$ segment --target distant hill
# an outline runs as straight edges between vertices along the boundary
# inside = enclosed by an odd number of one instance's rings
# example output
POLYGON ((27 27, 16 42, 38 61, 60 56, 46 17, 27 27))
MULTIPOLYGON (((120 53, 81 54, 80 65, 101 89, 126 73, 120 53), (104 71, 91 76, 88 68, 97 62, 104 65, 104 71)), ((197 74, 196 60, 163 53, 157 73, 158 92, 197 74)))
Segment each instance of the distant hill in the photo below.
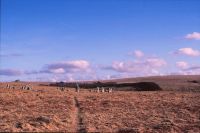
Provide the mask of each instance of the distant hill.
POLYGON ((128 83, 145 82, 153 82, 157 84, 164 90, 170 90, 187 91, 199 91, 200 93, 200 75, 172 75, 168 76, 157 76, 145 77, 129 78, 117 79, 105 81, 107 80, 102 81, 105 82, 115 82, 119 84, 122 83, 128 83))
MULTIPOLYGON (((69 87, 76 87, 76 83, 79 83, 81 88, 96 88, 97 86, 102 87, 100 86, 107 87, 113 87, 117 90, 137 90, 138 84, 138 83, 141 85, 140 83, 145 82, 150 82, 148 83, 144 83, 146 84, 141 86, 148 86, 144 88, 146 89, 144 90, 148 89, 149 86, 150 90, 154 90, 156 88, 158 89, 155 90, 173 91, 187 91, 185 92, 191 91, 200 92, 200 75, 171 75, 169 76, 156 76, 146 77, 126 78, 119 79, 107 80, 91 81, 71 82, 63 82, 69 87), (158 87, 154 87, 153 86, 159 86, 160 87, 158 87)), ((25 84, 29 83, 33 85, 37 85, 39 84, 43 86, 50 86, 48 85, 55 86, 59 86, 57 85, 61 82, 30 82, 20 81, 19 83, 15 82, 13 83, 18 84, 25 84)))

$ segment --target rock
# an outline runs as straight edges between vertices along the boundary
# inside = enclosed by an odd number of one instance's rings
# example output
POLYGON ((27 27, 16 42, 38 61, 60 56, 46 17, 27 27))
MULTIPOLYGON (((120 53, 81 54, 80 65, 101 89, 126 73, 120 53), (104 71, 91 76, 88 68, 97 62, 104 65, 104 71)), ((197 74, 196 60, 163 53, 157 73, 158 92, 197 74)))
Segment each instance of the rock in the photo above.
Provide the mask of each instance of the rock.
POLYGON ((36 118, 36 120, 37 122, 49 124, 50 122, 50 118, 45 116, 40 116, 36 118))
POLYGON ((17 122, 15 125, 16 128, 21 128, 22 130, 22 123, 21 122, 17 122))

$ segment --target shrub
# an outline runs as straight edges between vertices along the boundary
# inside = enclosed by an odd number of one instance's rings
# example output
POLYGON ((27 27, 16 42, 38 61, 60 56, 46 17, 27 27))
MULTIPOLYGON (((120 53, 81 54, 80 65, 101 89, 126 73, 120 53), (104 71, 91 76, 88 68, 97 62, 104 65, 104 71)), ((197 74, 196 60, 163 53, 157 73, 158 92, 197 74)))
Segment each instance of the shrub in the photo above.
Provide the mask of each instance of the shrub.
POLYGON ((136 83, 132 86, 134 87, 136 91, 157 91, 162 90, 159 85, 153 82, 138 82, 140 83, 136 83))
POLYGON ((18 79, 16 80, 14 81, 16 82, 20 82, 20 80, 18 79))

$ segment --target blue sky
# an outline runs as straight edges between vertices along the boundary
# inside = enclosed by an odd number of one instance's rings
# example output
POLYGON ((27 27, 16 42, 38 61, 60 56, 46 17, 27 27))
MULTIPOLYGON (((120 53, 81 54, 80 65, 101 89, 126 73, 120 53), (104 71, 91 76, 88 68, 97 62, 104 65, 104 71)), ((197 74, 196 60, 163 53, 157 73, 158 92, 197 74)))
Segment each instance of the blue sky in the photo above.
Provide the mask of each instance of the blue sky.
POLYGON ((169 0, 165 1, 155 0, 150 1, 144 0, 94 0, 1 0, 1 45, 0 80, 4 81, 8 81, 16 79, 38 81, 59 81, 88 80, 118 78, 144 76, 159 75, 182 74, 200 74, 200 0, 169 0))

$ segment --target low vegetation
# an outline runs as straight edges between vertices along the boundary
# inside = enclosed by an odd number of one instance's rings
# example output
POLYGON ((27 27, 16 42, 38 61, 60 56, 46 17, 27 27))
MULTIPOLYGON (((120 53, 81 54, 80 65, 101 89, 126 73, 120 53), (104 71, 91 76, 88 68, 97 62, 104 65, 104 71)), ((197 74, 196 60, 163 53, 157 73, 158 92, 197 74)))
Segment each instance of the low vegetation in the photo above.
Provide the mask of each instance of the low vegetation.
POLYGON ((31 131, 37 132, 46 131, 74 131, 74 122, 73 114, 74 110, 73 103, 73 97, 69 94, 64 93, 56 90, 57 89, 45 89, 38 87, 34 87, 35 91, 29 90, 20 90, 19 88, 13 89, 5 89, 1 87, 0 90, 0 127, 0 131, 12 132, 31 131))
POLYGON ((199 120, 200 113, 200 98, 200 93, 191 93, 169 92, 165 92, 116 92, 113 94, 94 94, 84 93, 79 96, 79 100, 82 111, 84 115, 84 122, 86 126, 87 131, 92 132, 167 132, 200 132, 200 118, 199 120))
POLYGON ((124 83, 108 82, 104 82, 106 83, 100 82, 83 83, 72 83, 58 82, 60 83, 50 84, 50 86, 55 86, 60 87, 64 86, 67 87, 71 87, 76 88, 76 84, 79 84, 80 87, 86 89, 97 89, 95 88, 99 87, 114 88, 115 90, 132 91, 157 91, 162 90, 160 86, 157 84, 153 82, 145 82, 129 83, 124 83))
POLYGON ((78 91, 73 87, 66 87, 65 85, 76 85, 73 83, 69 83, 61 82, 65 87, 57 87, 62 84, 39 83, 33 82, 14 82, 0 83, 0 132, 162 132, 166 133, 171 132, 200 132, 200 88, 199 79, 191 76, 186 78, 163 77, 159 79, 156 77, 141 80, 140 78, 132 79, 110 81, 104 82, 106 81, 80 83, 80 90, 78 91), (109 93, 107 92, 97 91, 96 85, 100 87, 114 87, 113 91, 109 93), (22 86, 27 86, 31 86, 32 89, 22 89, 22 86), (172 86, 178 87, 173 90, 172 86))

